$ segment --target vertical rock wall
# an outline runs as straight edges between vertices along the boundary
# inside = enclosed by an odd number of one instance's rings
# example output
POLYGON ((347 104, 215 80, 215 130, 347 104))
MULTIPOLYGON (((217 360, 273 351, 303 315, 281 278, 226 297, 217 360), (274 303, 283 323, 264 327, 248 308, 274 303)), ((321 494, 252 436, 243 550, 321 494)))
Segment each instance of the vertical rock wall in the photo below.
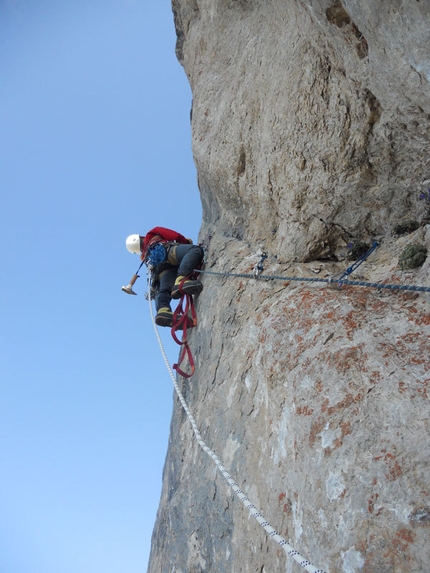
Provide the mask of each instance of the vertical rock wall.
MULTIPOLYGON (((379 248, 352 274, 351 279, 430 286, 429 257, 418 268, 401 270, 397 261, 408 244, 418 244, 430 250, 430 95, 430 3, 422 0, 379 2, 367 0, 172 0, 178 38, 177 53, 193 90, 192 128, 193 148, 204 211, 201 237, 209 246, 206 270, 251 273, 263 250, 268 253, 264 274, 311 278, 340 276, 351 264, 351 244, 379 242, 379 248)), ((430 570, 429 434, 430 294, 311 283, 221 277, 207 274, 197 304, 199 323, 190 336, 197 374, 179 384, 204 436, 247 495, 282 536, 314 564, 330 573, 416 573, 430 570)), ((188 420, 175 397, 161 501, 154 532, 148 573, 248 572, 303 571, 267 535, 236 498, 194 438, 188 420)))

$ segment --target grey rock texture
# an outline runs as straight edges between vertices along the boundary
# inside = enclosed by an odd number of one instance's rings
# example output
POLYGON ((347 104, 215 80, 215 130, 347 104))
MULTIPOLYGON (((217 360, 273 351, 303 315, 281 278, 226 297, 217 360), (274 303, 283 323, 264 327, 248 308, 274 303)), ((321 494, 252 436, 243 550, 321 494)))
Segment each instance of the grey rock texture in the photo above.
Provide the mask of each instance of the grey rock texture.
MULTIPOLYGON (((397 262, 408 244, 418 244, 430 250, 429 202, 418 197, 430 184, 430 3, 426 1, 220 0, 172 0, 178 38, 177 52, 193 91, 192 137, 203 209, 201 240, 209 244, 206 271, 250 273, 266 250, 265 275, 323 278, 340 276, 352 262, 345 258, 353 241, 380 242, 380 246, 349 278, 357 280, 430 286, 429 256, 417 268, 402 270, 397 262), (393 231, 406 221, 410 231, 397 236, 393 231)), ((223 277, 204 274, 204 291, 197 299, 198 325, 189 335, 197 369, 193 378, 179 382, 205 440, 271 525, 313 564, 329 573, 414 573, 430 571, 429 433, 430 331, 430 294, 300 282, 223 277)), ((189 421, 175 398, 161 500, 153 537, 148 573, 263 573, 304 571, 265 532, 246 510, 194 438, 189 421)))

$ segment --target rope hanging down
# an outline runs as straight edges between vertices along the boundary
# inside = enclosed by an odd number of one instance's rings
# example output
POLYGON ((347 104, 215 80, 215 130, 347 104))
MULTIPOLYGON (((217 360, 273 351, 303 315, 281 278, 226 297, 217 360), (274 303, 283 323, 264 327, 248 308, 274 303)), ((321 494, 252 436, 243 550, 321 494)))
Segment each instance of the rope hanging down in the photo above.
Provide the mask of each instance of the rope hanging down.
POLYGON ((252 515, 274 541, 275 541, 282 547, 286 554, 290 556, 306 570, 310 573, 325 573, 325 571, 314 566, 289 544, 266 520, 259 510, 253 505, 249 499, 243 492, 216 455, 205 443, 201 435, 195 419, 184 398, 169 363, 158 331, 155 322, 150 298, 148 298, 151 319, 160 348, 162 355, 175 389, 176 393, 189 420, 198 443, 203 450, 215 463, 219 471, 242 502, 252 515))

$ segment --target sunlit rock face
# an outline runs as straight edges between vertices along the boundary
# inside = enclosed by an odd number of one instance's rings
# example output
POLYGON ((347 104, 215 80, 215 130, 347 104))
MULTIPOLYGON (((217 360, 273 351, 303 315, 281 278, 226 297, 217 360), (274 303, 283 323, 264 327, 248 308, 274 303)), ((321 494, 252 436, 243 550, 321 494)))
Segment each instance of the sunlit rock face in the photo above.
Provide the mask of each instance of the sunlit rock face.
MULTIPOLYGON (((192 142, 203 208, 201 241, 208 245, 206 271, 251 273, 266 251, 263 274, 278 277, 324 279, 341 276, 376 241, 379 246, 348 278, 372 283, 430 286, 430 202, 430 6, 424 1, 399 2, 296 0, 173 0, 178 56, 193 89, 192 142), (418 244, 419 266, 404 261, 404 251, 418 244)), ((244 491, 275 529, 314 565, 331 573, 416 573, 430 570, 429 434, 430 330, 430 293, 343 285, 340 289, 336 282, 261 279, 203 275, 204 290, 197 300, 198 325, 189 336, 197 368, 193 378, 178 380, 203 436, 244 491)), ((303 571, 260 527, 229 488, 211 459, 199 448, 185 413, 175 397, 160 507, 154 531, 149 573, 245 572, 262 573, 303 571)))

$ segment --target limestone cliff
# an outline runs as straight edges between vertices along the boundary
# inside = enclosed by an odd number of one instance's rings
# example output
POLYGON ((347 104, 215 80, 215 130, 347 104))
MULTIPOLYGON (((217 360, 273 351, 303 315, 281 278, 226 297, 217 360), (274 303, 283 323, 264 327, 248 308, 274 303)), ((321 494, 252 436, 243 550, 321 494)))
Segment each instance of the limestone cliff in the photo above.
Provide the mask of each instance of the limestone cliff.
MULTIPOLYGON (((324 278, 340 276, 360 253, 353 248, 377 241, 380 246, 349 278, 370 281, 430 286, 430 263, 424 249, 430 250, 430 8, 429 0, 342 0, 172 0, 177 36, 177 55, 189 79, 193 95, 192 122, 193 148, 203 208, 201 239, 209 242, 207 270, 250 273, 265 250, 265 275, 324 278), (424 254, 418 266, 398 265, 405 248, 416 243, 424 254)), ((197 305, 199 324, 190 335, 197 373, 180 384, 206 442, 216 452, 243 490, 282 536, 319 568, 331 573, 414 573, 430 571, 429 432, 430 294, 311 283, 221 277, 207 274, 197 305)), ((149 573, 264 573, 304 571, 267 536, 236 498, 208 456, 200 448, 176 397, 160 505, 153 536, 149 573)))

